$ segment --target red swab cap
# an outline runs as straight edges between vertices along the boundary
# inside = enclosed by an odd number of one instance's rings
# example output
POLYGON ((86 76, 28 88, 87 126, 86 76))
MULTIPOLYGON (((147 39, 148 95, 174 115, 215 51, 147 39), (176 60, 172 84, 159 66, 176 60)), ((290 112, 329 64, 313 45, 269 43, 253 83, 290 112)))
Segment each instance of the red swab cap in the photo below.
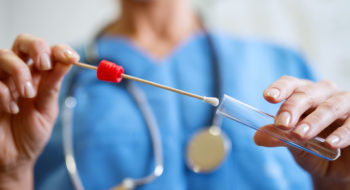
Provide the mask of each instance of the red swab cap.
POLYGON ((123 67, 120 66, 112 62, 104 60, 102 60, 99 64, 97 68, 97 78, 100 80, 105 81, 118 83, 122 81, 122 75, 124 72, 123 67))

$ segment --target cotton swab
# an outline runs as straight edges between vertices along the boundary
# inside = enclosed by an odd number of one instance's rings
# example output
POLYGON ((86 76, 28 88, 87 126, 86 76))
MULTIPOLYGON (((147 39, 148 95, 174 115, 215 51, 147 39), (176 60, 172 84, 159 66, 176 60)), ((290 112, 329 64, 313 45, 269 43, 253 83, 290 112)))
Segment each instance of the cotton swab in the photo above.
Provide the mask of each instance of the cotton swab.
POLYGON ((177 89, 146 80, 136 77, 125 74, 123 68, 115 63, 104 60, 103 60, 99 63, 98 67, 83 63, 74 63, 74 65, 85 68, 95 70, 97 70, 97 78, 100 80, 118 83, 121 82, 122 78, 132 80, 146 84, 150 85, 167 90, 184 95, 202 100, 205 102, 210 104, 216 107, 217 106, 219 105, 219 101, 217 98, 213 97, 207 97, 198 95, 177 89))

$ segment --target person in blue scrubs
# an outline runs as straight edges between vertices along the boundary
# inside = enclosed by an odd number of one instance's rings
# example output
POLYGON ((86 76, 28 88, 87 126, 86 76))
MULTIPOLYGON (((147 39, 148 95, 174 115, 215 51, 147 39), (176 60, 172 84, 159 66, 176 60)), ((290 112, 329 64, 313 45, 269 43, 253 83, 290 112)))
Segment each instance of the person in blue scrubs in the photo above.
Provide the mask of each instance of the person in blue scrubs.
MULTIPOLYGON (((340 91, 329 81, 316 81, 312 71, 298 52, 265 42, 237 39, 221 33, 210 31, 217 56, 219 60, 222 92, 276 115, 275 127, 291 130, 301 139, 310 139, 325 132, 326 142, 331 148, 342 148, 342 156, 335 161, 331 162, 298 150, 272 147, 283 146, 280 142, 262 133, 257 133, 229 120, 223 120, 222 127, 232 144, 231 151, 222 165, 214 171, 204 174, 195 173, 187 168, 185 162, 186 145, 193 134, 205 126, 210 125, 213 108, 203 102, 146 85, 137 84, 146 96, 158 123, 163 147, 164 165, 164 175, 150 183, 137 188, 146 190, 155 189, 183 190, 192 189, 350 189, 350 183, 350 98, 350 93, 340 91)), ((79 51, 80 55, 68 45, 49 46, 43 39, 27 34, 20 34, 10 50, 0 49, 0 116, 0 189, 73 189, 64 161, 62 146, 62 116, 59 111, 73 72, 68 72, 73 62, 87 62, 85 52, 79 51), (29 59, 33 59, 33 65, 26 65, 29 59)), ((206 96, 215 96, 210 47, 197 16, 186 0, 151 1, 121 0, 122 14, 117 20, 105 28, 96 45, 99 59, 108 59, 124 67, 125 73, 142 78, 206 96)), ((153 159, 151 141, 142 115, 123 85, 108 83, 97 80, 95 71, 81 70, 75 79, 76 86, 74 95, 78 101, 74 113, 74 140, 76 160, 85 189, 107 189, 113 187, 127 177, 143 177, 152 169, 153 159)))

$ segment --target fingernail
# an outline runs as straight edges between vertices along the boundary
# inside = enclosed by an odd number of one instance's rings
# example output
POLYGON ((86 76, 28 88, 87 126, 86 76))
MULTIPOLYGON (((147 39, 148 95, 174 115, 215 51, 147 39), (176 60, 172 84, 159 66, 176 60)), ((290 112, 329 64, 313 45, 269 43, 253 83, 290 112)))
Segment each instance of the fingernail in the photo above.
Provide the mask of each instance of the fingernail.
POLYGON ((283 126, 288 127, 290 122, 291 117, 289 113, 287 112, 284 112, 280 113, 277 117, 276 122, 275 120, 275 125, 279 126, 283 126))
POLYGON ((68 60, 73 59, 78 59, 79 57, 79 55, 68 49, 67 48, 64 52, 64 54, 68 60))
POLYGON ((279 90, 275 88, 272 88, 268 90, 265 95, 270 97, 277 98, 279 97, 280 93, 280 91, 279 90))
POLYGON ((25 95, 27 98, 31 98, 35 96, 35 93, 32 83, 28 81, 28 82, 25 83, 25 85, 24 89, 25 95))
POLYGON ((40 57, 40 69, 45 70, 47 70, 51 69, 52 65, 51 64, 51 60, 48 54, 47 53, 43 53, 40 57))
POLYGON ((305 124, 301 124, 301 125, 297 127, 294 131, 294 133, 295 133, 301 137, 304 137, 307 132, 309 131, 310 127, 309 125, 305 124))
POLYGON ((17 114, 19 112, 19 108, 17 104, 16 103, 12 101, 10 104, 10 110, 12 114, 17 114))
POLYGON ((333 146, 338 144, 340 142, 340 138, 338 136, 334 135, 331 136, 325 140, 330 144, 333 145, 333 146))

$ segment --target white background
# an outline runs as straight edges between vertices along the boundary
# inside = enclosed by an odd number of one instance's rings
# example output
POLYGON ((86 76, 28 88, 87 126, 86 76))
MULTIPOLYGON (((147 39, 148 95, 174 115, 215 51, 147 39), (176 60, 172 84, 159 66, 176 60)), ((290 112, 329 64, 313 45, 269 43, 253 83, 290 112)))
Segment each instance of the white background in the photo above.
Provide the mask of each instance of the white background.
MULTIPOLYGON (((350 0, 345 0, 195 0, 195 6, 205 14, 206 19, 213 27, 225 30, 233 34, 247 38, 258 38, 272 41, 287 46, 300 49, 325 80, 329 79, 333 81, 344 90, 350 90, 350 0)), ((16 35, 23 32, 27 32, 45 38, 50 44, 59 43, 65 43, 76 44, 90 38, 98 29, 116 16, 119 12, 117 0, 0 0, 0 48, 9 48, 16 35)))

